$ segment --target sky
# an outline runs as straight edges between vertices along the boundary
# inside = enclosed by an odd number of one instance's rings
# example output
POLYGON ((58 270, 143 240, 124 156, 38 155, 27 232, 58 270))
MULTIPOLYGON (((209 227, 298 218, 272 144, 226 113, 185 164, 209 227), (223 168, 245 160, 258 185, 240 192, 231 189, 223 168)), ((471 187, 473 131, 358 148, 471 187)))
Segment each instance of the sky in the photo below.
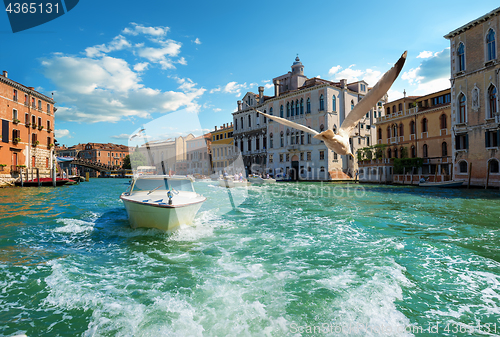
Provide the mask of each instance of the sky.
POLYGON ((0 54, 0 70, 7 70, 9 78, 49 96, 53 93, 57 108, 55 126, 56 138, 59 144, 68 146, 87 142, 127 144, 128 137, 143 125, 170 113, 182 111, 187 120, 199 121, 200 130, 206 132, 231 121, 238 102, 248 91, 258 93, 258 86, 265 86, 265 95, 273 96, 272 79, 288 72, 297 54, 304 66, 304 73, 308 78, 317 77, 337 81, 345 77, 350 82, 364 79, 371 86, 395 63, 404 51, 408 50, 408 58, 401 74, 389 91, 389 101, 402 97, 404 91, 410 96, 427 94, 450 87, 450 57, 449 42, 444 35, 498 7, 498 1, 424 1, 414 2, 390 1, 358 1, 354 7, 351 2, 329 1, 278 1, 256 2, 230 1, 186 1, 144 0, 140 1, 116 0, 82 0, 70 11, 54 20, 22 32, 12 33, 6 12, 0 14, 0 37, 3 45, 0 54))

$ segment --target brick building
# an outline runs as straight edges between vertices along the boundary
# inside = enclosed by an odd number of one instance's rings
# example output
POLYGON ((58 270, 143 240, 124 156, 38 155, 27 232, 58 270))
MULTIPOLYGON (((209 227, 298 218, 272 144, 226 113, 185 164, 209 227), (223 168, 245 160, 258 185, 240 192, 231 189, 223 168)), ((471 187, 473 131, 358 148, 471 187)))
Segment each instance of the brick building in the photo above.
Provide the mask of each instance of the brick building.
POLYGON ((451 70, 451 109, 453 134, 452 146, 454 169, 454 179, 462 180, 468 178, 471 163, 473 164, 470 172, 472 185, 485 186, 487 178, 490 186, 500 186, 499 152, 500 140, 500 121, 498 95, 500 80, 499 38, 500 30, 500 7, 484 15, 451 32, 444 37, 450 40, 451 70))
POLYGON ((2 124, 0 148, 0 175, 5 178, 18 178, 18 169, 26 167, 30 172, 32 168, 38 168, 41 177, 49 177, 52 166, 52 162, 54 142, 54 114, 56 110, 53 99, 35 91, 33 87, 25 86, 8 78, 8 72, 4 70, 0 78, 0 116, 2 124))

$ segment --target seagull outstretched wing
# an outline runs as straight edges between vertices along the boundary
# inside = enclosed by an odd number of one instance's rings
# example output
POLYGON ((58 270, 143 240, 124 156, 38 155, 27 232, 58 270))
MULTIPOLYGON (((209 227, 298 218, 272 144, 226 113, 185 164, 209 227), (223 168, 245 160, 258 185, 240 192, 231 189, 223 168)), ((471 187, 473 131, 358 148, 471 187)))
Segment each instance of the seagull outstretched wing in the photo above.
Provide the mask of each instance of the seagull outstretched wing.
POLYGON ((375 106, 380 99, 385 95, 398 76, 404 65, 408 51, 405 51, 395 65, 391 69, 387 71, 372 89, 367 94, 362 100, 361 99, 344 120, 338 132, 342 137, 349 137, 350 133, 359 121, 371 108, 375 106))
POLYGON ((279 123, 296 129, 299 130, 310 133, 314 135, 318 135, 320 133, 308 127, 307 126, 292 122, 286 119, 279 117, 267 114, 255 109, 253 109, 257 112, 267 117, 268 118, 273 120, 279 123))

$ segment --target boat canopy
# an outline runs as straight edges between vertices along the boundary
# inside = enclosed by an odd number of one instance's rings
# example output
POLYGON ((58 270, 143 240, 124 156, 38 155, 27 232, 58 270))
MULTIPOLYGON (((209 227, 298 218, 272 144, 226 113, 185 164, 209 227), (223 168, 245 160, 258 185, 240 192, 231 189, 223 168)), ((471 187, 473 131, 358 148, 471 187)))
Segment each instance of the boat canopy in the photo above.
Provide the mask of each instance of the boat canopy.
POLYGON ((133 189, 132 192, 144 191, 159 190, 165 190, 165 191, 173 189, 179 191, 194 192, 194 188, 190 179, 186 178, 182 178, 161 176, 139 176, 133 185, 133 189))

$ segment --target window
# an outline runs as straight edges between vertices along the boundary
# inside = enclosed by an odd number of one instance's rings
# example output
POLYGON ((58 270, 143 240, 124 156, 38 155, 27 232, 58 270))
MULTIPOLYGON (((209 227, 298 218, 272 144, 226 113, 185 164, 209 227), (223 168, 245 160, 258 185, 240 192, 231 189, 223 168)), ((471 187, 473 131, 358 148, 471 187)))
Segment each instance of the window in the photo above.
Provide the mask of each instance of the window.
POLYGON ((404 126, 402 122, 399 126, 399 134, 400 136, 404 136, 404 126))
POLYGON ((308 133, 307 136, 307 143, 310 144, 311 144, 311 139, 312 137, 310 133, 308 133))
POLYGON ((39 127, 42 126, 42 118, 40 117, 38 117, 38 124, 37 124, 39 127))
POLYGON ((497 111, 497 90, 495 86, 491 85, 488 90, 488 117, 486 118, 494 118, 495 114, 497 111))
POLYGON ((36 133, 32 133, 32 144, 34 144, 37 140, 37 134, 36 133))
POLYGON ((496 59, 496 55, 495 36, 495 32, 491 28, 488 32, 486 39, 487 51, 486 57, 487 55, 486 61, 490 61, 496 59))
POLYGON ((458 119, 458 123, 466 123, 466 99, 465 95, 461 94, 459 97, 459 108, 458 119))
POLYGON ((251 128, 251 115, 248 115, 248 127, 251 128))
POLYGON ((294 103, 292 100, 291 105, 291 116, 293 117, 295 114, 295 110, 294 103))
POLYGON ((442 114, 440 117, 440 128, 442 129, 446 129, 447 127, 447 119, 445 114, 442 114))
POLYGON ((38 109, 41 110, 42 110, 42 101, 40 100, 38 100, 38 109))
POLYGON ((24 105, 27 106, 29 105, 29 101, 28 96, 29 95, 25 94, 25 100, 24 105))
POLYGON ((411 150, 411 157, 414 158, 416 157, 416 150, 415 146, 412 145, 411 150))
POLYGON ((282 162, 283 162, 283 154, 280 154, 279 157, 279 161, 282 162))
POLYGON ((273 109, 271 106, 269 114, 272 115, 273 115, 273 109))
POLYGON ((467 150, 468 148, 468 134, 459 134, 455 136, 455 149, 458 150, 467 150))
POLYGON ((459 172, 462 173, 467 173, 468 171, 468 166, 466 161, 460 161, 459 164, 459 172))
POLYGON ((394 137, 398 137, 398 128, 397 124, 394 124, 392 128, 392 136, 394 137))
POLYGON ((303 161, 304 159, 304 154, 302 151, 300 154, 300 161, 303 161))
POLYGON ((410 134, 415 134, 415 125, 414 121, 411 121, 410 124, 410 134))
POLYGON ((323 132, 324 130, 324 126, 322 123, 320 126, 320 131, 323 132))
POLYGON ((271 132, 270 135, 269 148, 273 148, 273 135, 271 132))
MULTIPOLYGON (((266 116, 263 116, 264 121, 263 119, 264 124, 268 123, 267 122, 266 116)), ((264 113, 267 113, 266 109, 265 111, 264 109, 264 113)))
POLYGON ((13 114, 12 116, 13 120, 17 120, 18 118, 18 111, 15 109, 13 109, 13 114))
POLYGON ((403 110, 402 107, 402 103, 399 103, 398 107, 398 111, 402 111, 403 110))
POLYGON ((47 137, 47 145, 48 147, 51 143, 51 137, 47 137))
POLYGON ((47 112, 49 115, 51 111, 50 110, 50 104, 47 104, 47 112))
POLYGON ((397 106, 393 105, 392 110, 393 113, 397 112, 396 111, 396 107, 397 106))
POLYGON ((284 136, 283 131, 281 131, 280 138, 280 147, 284 147, 284 136))
POLYGON ((444 142, 442 144, 442 156, 444 157, 448 155, 447 144, 448 143, 444 142))
POLYGON ((307 161, 311 161, 311 152, 307 152, 306 155, 306 159, 307 161))
POLYGON ((235 118, 235 130, 239 129, 238 128, 237 118, 236 120, 235 118))
POLYGON ((273 163, 273 154, 269 154, 269 163, 273 163))
POLYGON ((320 172, 325 172, 325 170, 324 166, 321 166, 320 168, 320 172))
POLYGON ((422 132, 428 132, 428 122, 426 118, 425 117, 422 121, 422 132))
POLYGON ((299 101, 297 98, 296 103, 296 115, 299 115, 299 101))
POLYGON ((310 98, 308 98, 306 104, 306 113, 311 113, 311 111, 310 98))
POLYGON ((241 117, 240 119, 241 125, 242 130, 244 128, 243 117, 241 117))
POLYGON ((354 108, 354 102, 355 101, 351 100, 351 110, 355 109, 354 108))
POLYGON ((396 149, 398 148, 394 149, 394 158, 398 158, 398 149, 396 149))
POLYGON ((256 138, 256 145, 255 149, 258 150, 260 150, 260 139, 258 138, 256 138))
POLYGON ((320 95, 319 102, 320 107, 320 111, 324 111, 324 99, 323 95, 320 95))
POLYGON ((381 140, 382 138, 382 130, 379 126, 378 131, 378 139, 381 140))
POLYGON ((389 158, 391 158, 392 154, 390 147, 387 152, 388 153, 387 156, 389 158))
POLYGON ((458 66, 458 71, 464 71, 465 69, 465 51, 464 44, 462 43, 460 43, 458 49, 457 48, 458 66))
POLYGON ((290 160, 289 154, 287 152, 286 157, 286 162, 289 162, 290 160))
POLYGON ((304 131, 301 131, 300 136, 300 144, 303 145, 304 143, 304 131))
POLYGON ((36 108, 36 102, 35 98, 32 98, 32 108, 36 108))
POLYGON ((423 147, 423 157, 426 158, 428 157, 428 148, 427 144, 424 144, 423 147))
POLYGON ((390 107, 387 107, 386 110, 386 115, 390 115, 390 107))
POLYGON ((304 108, 303 101, 304 101, 302 97, 300 101, 300 114, 302 115, 304 112, 304 108))
POLYGON ((487 148, 494 147, 498 147, 498 146, 500 142, 500 130, 496 130, 492 131, 486 131, 485 134, 485 147, 487 148))
POLYGON ((319 151, 319 160, 324 160, 324 151, 319 151))
POLYGON ((248 145, 247 143, 248 147, 247 150, 250 151, 252 151, 251 140, 252 139, 248 139, 248 145))
POLYGON ((50 120, 47 120, 47 131, 50 132, 51 128, 51 124, 50 120))
POLYGON ((290 117, 290 104, 291 103, 287 102, 287 108, 286 117, 290 117))
POLYGON ((18 98, 17 91, 15 88, 13 91, 13 101, 16 101, 17 103, 18 98))
POLYGON ((490 169, 490 173, 499 173, 499 163, 497 159, 491 159, 489 162, 490 169))
POLYGON ((32 126, 35 126, 36 124, 36 119, 35 115, 32 115, 32 126))
POLYGON ((282 104, 280 107, 280 117, 283 118, 284 117, 283 106, 282 104))
POLYGON ((391 130, 389 125, 387 128, 387 138, 391 138, 391 130))

